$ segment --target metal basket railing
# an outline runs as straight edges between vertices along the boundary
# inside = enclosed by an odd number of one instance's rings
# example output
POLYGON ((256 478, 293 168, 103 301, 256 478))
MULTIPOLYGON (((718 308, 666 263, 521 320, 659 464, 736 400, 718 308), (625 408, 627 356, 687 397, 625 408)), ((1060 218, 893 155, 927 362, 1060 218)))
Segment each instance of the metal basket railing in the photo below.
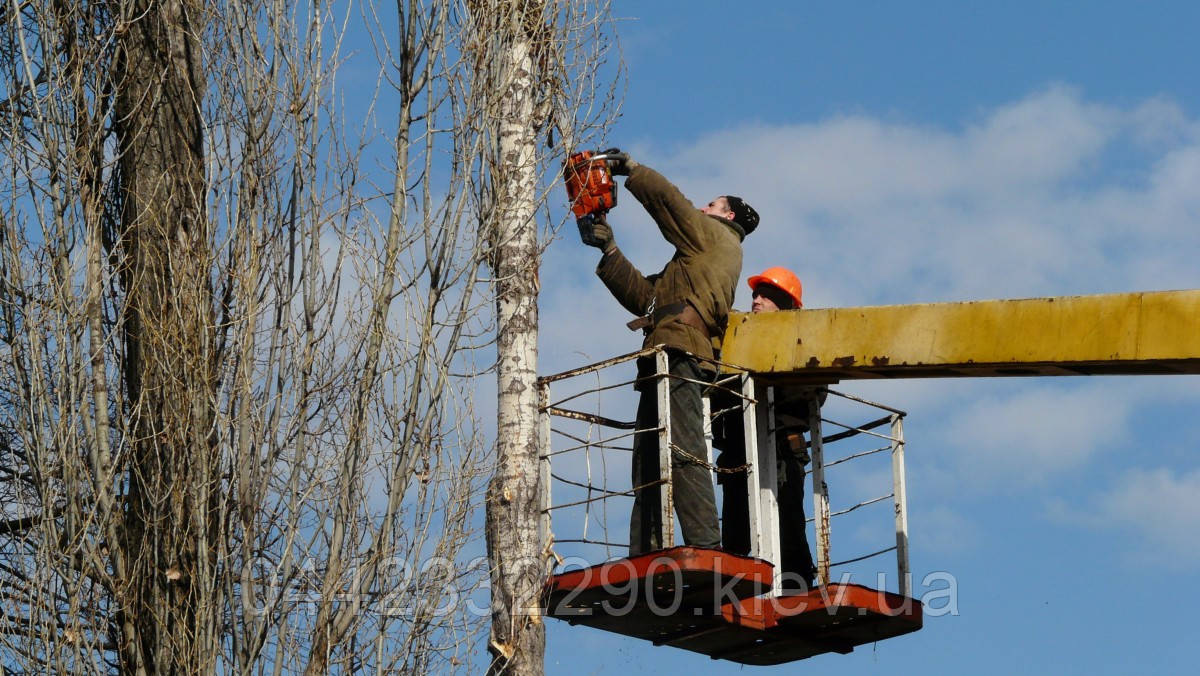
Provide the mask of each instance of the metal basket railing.
MULTIPOLYGON (((707 458, 695 461, 713 472, 745 472, 747 477, 750 554, 779 565, 781 558, 778 505, 775 497, 779 486, 776 433, 783 428, 776 419, 798 413, 775 411, 780 393, 793 409, 799 401, 807 427, 805 447, 812 460, 806 475, 810 480, 818 583, 829 584, 831 570, 895 551, 900 594, 910 591, 904 461, 903 411, 824 387, 782 385, 720 363, 721 374, 706 385, 705 408, 707 458), (833 563, 830 553, 833 520, 891 500, 896 543, 833 563), (891 492, 831 511, 827 472, 886 453, 891 461, 891 492), (711 421, 725 419, 726 430, 740 417, 745 463, 736 467, 718 467, 713 460, 711 421), (857 420, 863 409, 874 412, 865 422, 853 423, 822 417, 822 403, 826 396, 838 399, 857 420), (864 440, 872 442, 870 449, 851 448, 838 458, 826 460, 830 446, 847 447, 864 440), (828 426, 838 430, 827 435, 822 432, 828 426), (709 412, 715 400, 718 410, 709 412)), ((662 512, 660 540, 664 548, 676 543, 670 463, 675 449, 671 439, 669 388, 674 375, 669 373, 667 352, 661 348, 649 348, 540 379, 542 508, 544 532, 551 534, 554 521, 571 536, 554 539, 554 550, 561 561, 592 563, 625 555, 627 532, 614 524, 629 511, 609 509, 610 501, 632 497, 635 491, 658 487, 662 512), (635 384, 654 388, 659 416, 656 427, 642 429, 609 413, 613 409, 627 410, 635 395, 610 403, 603 396, 635 384), (629 461, 635 434, 656 434, 661 476, 636 488, 629 479, 629 461), (654 360, 655 372, 640 379, 621 375, 621 370, 637 359, 654 360)))

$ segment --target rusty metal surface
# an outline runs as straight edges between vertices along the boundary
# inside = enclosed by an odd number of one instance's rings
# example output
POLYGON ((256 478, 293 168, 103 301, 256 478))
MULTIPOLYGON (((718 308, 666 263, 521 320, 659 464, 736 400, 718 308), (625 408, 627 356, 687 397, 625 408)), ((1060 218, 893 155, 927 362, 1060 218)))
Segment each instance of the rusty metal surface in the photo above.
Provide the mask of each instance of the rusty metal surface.
POLYGON ((718 550, 683 546, 667 549, 552 576, 545 587, 546 614, 554 618, 650 641, 657 645, 667 645, 700 652, 744 644, 744 633, 724 620, 721 610, 723 605, 761 594, 770 589, 773 577, 771 565, 762 560, 730 554, 718 550), (725 635, 730 628, 738 634, 733 645, 725 635))
POLYGON ((548 384, 561 380, 583 375, 604 369, 624 362, 636 360, 641 357, 651 355, 662 349, 662 345, 642 349, 635 352, 617 356, 612 358, 567 371, 538 378, 539 385, 548 384))
POLYGON ((572 419, 617 429, 626 430, 631 430, 636 428, 636 421, 619 421, 594 414, 550 406, 545 406, 542 411, 551 415, 572 419))
POLYGON ((1161 374, 1200 374, 1200 290, 1185 290, 1007 300, 822 309, 733 315, 724 339, 723 360, 785 382, 828 383, 846 379, 981 376, 1161 374))
POLYGON ((727 605, 722 610, 724 618, 730 623, 760 634, 757 641, 729 651, 709 653, 712 657, 754 665, 773 665, 797 660, 828 652, 849 653, 857 646, 917 631, 924 625, 920 601, 892 593, 851 584, 832 584, 806 592, 767 599, 759 597, 727 605))
POLYGON ((771 567, 764 561, 713 550, 679 547, 553 576, 546 585, 546 615, 575 624, 583 625, 743 664, 760 665, 780 664, 829 652, 847 653, 857 646, 919 630, 923 622, 920 601, 857 585, 835 584, 805 592, 775 597, 760 596, 771 586, 771 567))

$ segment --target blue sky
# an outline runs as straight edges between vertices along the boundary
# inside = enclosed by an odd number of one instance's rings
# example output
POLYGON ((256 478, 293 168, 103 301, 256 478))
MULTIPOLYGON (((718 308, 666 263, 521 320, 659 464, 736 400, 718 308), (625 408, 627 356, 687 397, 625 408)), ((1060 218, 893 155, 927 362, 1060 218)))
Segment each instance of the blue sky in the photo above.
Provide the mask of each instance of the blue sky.
MULTIPOLYGON (((1195 75, 1200 4, 1180 2, 841 2, 619 2, 613 2, 629 82, 621 117, 608 139, 669 176, 698 204, 725 192, 740 194, 760 210, 763 225, 747 241, 743 277, 770 265, 787 265, 801 275, 809 308, 1200 287, 1200 94, 1195 75)), ((1200 570, 1200 431, 1192 424, 1200 399, 1200 378, 1188 377, 956 380, 842 384, 841 389, 906 409, 913 569, 917 575, 948 572, 957 583, 957 614, 930 618, 917 634, 780 668, 861 673, 1169 673, 1195 661, 1198 636, 1187 611, 1200 602, 1194 583, 1200 570)), ((627 318, 591 272, 596 256, 567 229, 547 250, 543 268, 541 372, 548 373, 635 349, 639 338, 622 327, 627 318)), ((548 633, 547 673, 736 672, 737 665, 552 621, 548 633)), ((647 272, 657 271, 672 252, 634 201, 626 200, 609 216, 623 250, 647 272)), ((615 392, 607 397, 614 410, 633 403, 615 392)), ((741 287, 736 305, 748 309, 749 295, 741 287)))

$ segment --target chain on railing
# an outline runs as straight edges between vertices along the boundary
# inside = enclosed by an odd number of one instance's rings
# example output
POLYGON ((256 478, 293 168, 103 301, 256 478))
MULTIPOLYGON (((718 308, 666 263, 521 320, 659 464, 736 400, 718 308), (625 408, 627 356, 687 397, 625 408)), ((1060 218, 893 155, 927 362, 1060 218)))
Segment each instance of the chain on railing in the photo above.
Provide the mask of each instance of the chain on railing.
MULTIPOLYGON (((672 459, 702 465, 712 472, 744 471, 744 468, 717 468, 713 462, 710 432, 706 424, 707 458, 700 460, 672 442, 670 435, 670 381, 688 381, 703 385, 708 392, 723 391, 730 402, 740 402, 729 410, 741 410, 741 393, 728 385, 740 382, 739 376, 724 376, 716 382, 699 381, 669 373, 666 350, 649 348, 539 379, 542 425, 541 463, 544 531, 551 534, 551 515, 575 508, 582 511, 576 537, 554 538, 554 543, 602 547, 604 559, 611 558, 615 547, 627 548, 629 544, 610 534, 607 502, 617 498, 631 498, 637 491, 659 486, 660 540, 666 548, 674 542, 674 518, 670 467, 672 459), (658 425, 638 430, 636 420, 630 422, 601 414, 602 409, 628 410, 628 405, 601 406, 601 394, 636 385, 655 387, 658 425), (638 434, 657 434, 659 478, 630 488, 631 481, 614 479, 613 473, 629 473, 631 448, 638 434), (641 358, 654 359, 656 373, 632 379, 609 376, 618 368, 641 358), (602 530, 598 538, 589 535, 595 524, 602 530), (614 454, 621 454, 620 462, 610 462, 614 454)), ((639 396, 626 389, 625 403, 634 404, 639 396)))
MULTIPOLYGON (((663 349, 649 348, 541 379, 543 522, 546 534, 551 534, 551 516, 581 509, 575 537, 556 539, 554 543, 603 548, 603 559, 614 558, 614 549, 629 547, 623 530, 610 534, 609 502, 657 486, 659 490, 661 541, 663 548, 674 544, 671 473, 672 458, 705 466, 713 475, 745 474, 750 554, 778 564, 781 560, 776 432, 789 433, 794 445, 799 428, 799 452, 810 451, 811 469, 801 472, 812 479, 812 497, 818 582, 829 583, 831 569, 896 551, 900 591, 907 595, 909 588, 904 462, 903 411, 824 387, 771 386, 744 372, 731 372, 728 364, 716 382, 704 382, 707 458, 698 458, 671 443, 669 391, 671 379, 690 380, 668 374, 667 355, 663 349), (891 546, 835 562, 830 560, 831 520, 892 499, 896 542, 891 546), (892 492, 831 511, 826 471, 887 452, 891 455, 892 492), (656 388, 657 426, 638 429, 637 424, 612 417, 612 409, 630 411, 638 396, 626 388, 622 406, 602 405, 602 394, 637 384, 656 388), (629 481, 630 455, 638 434, 657 434, 660 477, 633 487, 629 481), (821 416, 825 393, 851 405, 885 412, 862 423, 850 424, 821 416), (713 463, 713 421, 720 421, 717 436, 727 444, 733 439, 744 446, 744 455, 713 463), (614 377, 615 369, 639 359, 654 359, 657 373, 638 378, 614 377), (824 459, 829 445, 851 439, 878 440, 870 449, 856 449, 828 462, 824 459), (840 428, 835 434, 823 435, 822 424, 840 428)), ((596 563, 595 550, 581 550, 580 557, 596 563)), ((612 516, 628 518, 628 509, 612 516)))

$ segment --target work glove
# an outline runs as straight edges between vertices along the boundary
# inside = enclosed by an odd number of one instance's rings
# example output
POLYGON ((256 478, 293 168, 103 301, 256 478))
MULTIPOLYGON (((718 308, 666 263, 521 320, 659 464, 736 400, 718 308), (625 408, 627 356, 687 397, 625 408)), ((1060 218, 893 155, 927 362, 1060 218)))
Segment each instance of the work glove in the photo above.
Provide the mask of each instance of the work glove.
POLYGON ((640 165, 639 163, 629 157, 629 155, 614 147, 604 150, 601 154, 607 156, 608 167, 613 175, 628 176, 633 169, 640 165))
POLYGON ((577 225, 584 245, 595 247, 606 253, 616 248, 613 233, 605 218, 602 214, 589 214, 577 219, 577 225))

